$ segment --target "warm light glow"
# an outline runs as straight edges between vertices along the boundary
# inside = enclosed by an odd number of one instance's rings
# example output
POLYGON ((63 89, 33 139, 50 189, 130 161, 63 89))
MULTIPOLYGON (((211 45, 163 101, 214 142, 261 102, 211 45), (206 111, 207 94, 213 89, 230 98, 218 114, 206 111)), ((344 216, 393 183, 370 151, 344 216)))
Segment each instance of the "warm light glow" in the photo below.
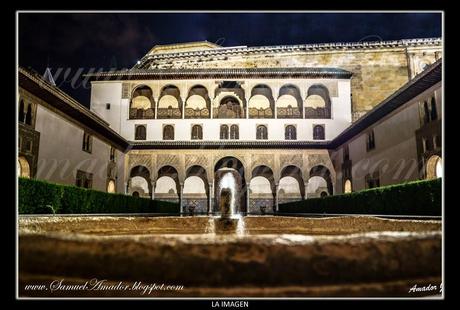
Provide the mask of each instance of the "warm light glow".
POLYGON ((112 180, 111 179, 108 183, 107 190, 108 193, 114 193, 116 192, 115 187, 115 182, 112 180))
POLYGON ((442 159, 440 158, 439 157, 436 163, 436 177, 438 178, 442 177, 442 159))

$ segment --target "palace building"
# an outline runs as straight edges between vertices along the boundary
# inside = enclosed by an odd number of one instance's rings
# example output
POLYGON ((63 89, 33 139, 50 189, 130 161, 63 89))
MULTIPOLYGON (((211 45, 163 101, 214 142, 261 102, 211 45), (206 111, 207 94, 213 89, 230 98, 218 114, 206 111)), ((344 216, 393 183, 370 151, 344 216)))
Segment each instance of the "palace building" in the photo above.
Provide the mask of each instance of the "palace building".
POLYGON ((216 212, 221 189, 225 186, 234 187, 239 213, 275 213, 280 203, 337 194, 418 179, 439 177, 442 173, 442 39, 414 39, 395 41, 252 47, 223 47, 207 42, 200 42, 155 46, 131 69, 88 74, 91 84, 90 111, 82 106, 44 78, 27 70, 19 68, 19 175, 155 199, 179 202, 184 213, 190 208, 199 213, 216 212))

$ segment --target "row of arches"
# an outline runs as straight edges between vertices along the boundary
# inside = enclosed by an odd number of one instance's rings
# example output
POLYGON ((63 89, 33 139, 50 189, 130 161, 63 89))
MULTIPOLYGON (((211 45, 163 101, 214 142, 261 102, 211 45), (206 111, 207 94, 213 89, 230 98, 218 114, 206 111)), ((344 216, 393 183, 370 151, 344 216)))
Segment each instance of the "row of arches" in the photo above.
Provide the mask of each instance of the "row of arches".
POLYGON ((217 161, 211 174, 203 167, 199 165, 193 165, 186 170, 183 182, 179 180, 178 170, 172 165, 163 166, 157 171, 156 179, 152 181, 152 176, 148 168, 144 166, 136 166, 131 169, 128 191, 131 195, 153 198, 159 200, 178 202, 181 204, 181 211, 186 212, 190 208, 203 213, 219 212, 219 202, 221 190, 230 188, 237 212, 248 213, 258 213, 262 208, 268 212, 276 210, 279 203, 306 199, 306 197, 320 197, 333 194, 333 181, 329 169, 322 165, 315 166, 310 170, 308 175, 303 175, 302 170, 294 165, 288 165, 281 170, 279 181, 276 182, 273 170, 265 165, 256 166, 251 172, 246 172, 241 161, 234 157, 228 156, 217 161))
POLYGON ((155 102, 152 89, 146 85, 139 85, 133 90, 130 101, 130 108, 129 115, 130 119, 156 119, 211 118, 211 109, 213 109, 213 118, 274 118, 276 113, 277 118, 326 118, 331 118, 331 101, 328 88, 321 84, 315 84, 309 87, 305 98, 303 100, 299 87, 292 84, 285 85, 280 88, 275 101, 275 96, 271 88, 265 84, 256 85, 251 90, 249 100, 245 98, 244 89, 236 82, 227 81, 220 84, 214 93, 213 99, 209 96, 207 88, 202 85, 196 85, 190 88, 186 97, 182 97, 179 88, 174 85, 167 85, 162 88, 157 102, 155 102), (210 107, 213 101, 215 106, 210 107))

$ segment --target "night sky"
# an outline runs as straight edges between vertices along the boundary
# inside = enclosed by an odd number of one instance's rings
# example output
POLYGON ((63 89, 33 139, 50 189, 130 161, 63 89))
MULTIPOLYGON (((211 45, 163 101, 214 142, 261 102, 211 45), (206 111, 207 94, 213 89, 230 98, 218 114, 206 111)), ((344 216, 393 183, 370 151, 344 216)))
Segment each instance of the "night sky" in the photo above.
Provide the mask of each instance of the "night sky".
MULTIPOLYGON (((70 72, 69 81, 79 70, 85 74, 92 68, 99 70, 130 68, 155 45, 206 40, 225 46, 245 46, 281 45, 336 42, 349 42, 431 37, 442 37, 442 18, 440 13, 387 13, 383 14, 357 13, 328 14, 320 13, 233 13, 176 13, 122 14, 108 13, 104 14, 22 13, 19 16, 18 42, 19 46, 19 65, 28 68, 32 68, 42 75, 48 65, 54 75, 58 67, 70 72)), ((63 80, 61 74, 56 81, 58 86, 86 106, 89 106, 90 92, 88 85, 63 80)))

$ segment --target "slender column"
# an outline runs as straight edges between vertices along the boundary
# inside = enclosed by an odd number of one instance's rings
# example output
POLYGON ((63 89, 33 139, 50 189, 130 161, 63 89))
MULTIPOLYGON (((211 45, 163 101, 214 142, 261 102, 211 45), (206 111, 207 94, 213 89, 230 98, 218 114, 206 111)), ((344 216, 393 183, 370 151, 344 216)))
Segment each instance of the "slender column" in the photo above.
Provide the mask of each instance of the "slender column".
POLYGON ((308 181, 305 185, 305 186, 304 200, 308 199, 307 198, 308 183, 308 181))
POLYGON ((181 97, 182 103, 181 111, 182 117, 180 118, 185 119, 185 107, 186 97, 182 98, 181 97))
POLYGON ((155 117, 153 118, 158 119, 158 104, 160 97, 156 98, 154 98, 155 104, 154 111, 155 109, 155 117))
POLYGON ((184 184, 182 183, 181 182, 180 187, 179 202, 180 206, 180 210, 181 214, 184 213, 183 206, 183 192, 184 184))
POLYGON ((247 198, 246 205, 247 205, 246 208, 246 212, 249 213, 250 209, 250 182, 247 182, 246 185, 246 194, 247 198))
POLYGON ((209 182, 208 197, 208 208, 207 213, 210 214, 208 213, 212 212, 212 204, 213 188, 213 182, 209 182))
POLYGON ((156 183, 153 179, 151 182, 151 199, 154 200, 154 195, 155 191, 156 183))
POLYGON ((125 184, 125 194, 127 195, 129 192, 129 181, 127 182, 125 182, 124 186, 125 184))
POLYGON ((279 210, 279 193, 278 195, 279 189, 279 183, 278 183, 276 184, 275 185, 275 211, 278 212, 279 210))

